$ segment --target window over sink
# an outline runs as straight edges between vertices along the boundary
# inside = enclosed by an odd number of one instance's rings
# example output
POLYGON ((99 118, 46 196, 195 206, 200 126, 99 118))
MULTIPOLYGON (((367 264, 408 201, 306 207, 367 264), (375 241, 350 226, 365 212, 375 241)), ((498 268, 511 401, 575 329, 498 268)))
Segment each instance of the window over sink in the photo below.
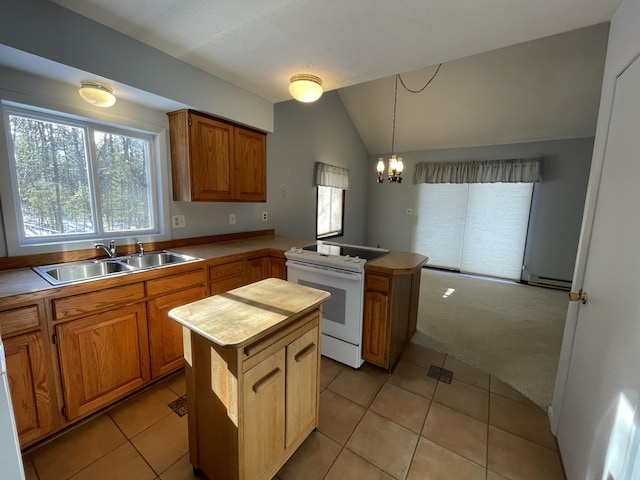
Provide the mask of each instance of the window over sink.
POLYGON ((19 243, 22 247, 69 240, 86 240, 133 235, 159 234, 157 184, 154 147, 156 134, 47 111, 12 104, 3 106, 19 243))

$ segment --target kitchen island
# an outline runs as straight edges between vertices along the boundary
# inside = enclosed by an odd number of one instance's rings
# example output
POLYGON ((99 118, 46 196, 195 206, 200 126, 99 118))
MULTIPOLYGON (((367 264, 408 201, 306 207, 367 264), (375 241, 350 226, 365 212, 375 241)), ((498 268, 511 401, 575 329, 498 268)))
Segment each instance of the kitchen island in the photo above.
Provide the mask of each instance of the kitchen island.
POLYGON ((190 458, 192 465, 211 479, 237 480, 271 479, 318 424, 320 347, 320 321, 322 317, 322 305, 330 296, 327 292, 271 278, 173 309, 168 315, 183 326, 186 371, 190 458))

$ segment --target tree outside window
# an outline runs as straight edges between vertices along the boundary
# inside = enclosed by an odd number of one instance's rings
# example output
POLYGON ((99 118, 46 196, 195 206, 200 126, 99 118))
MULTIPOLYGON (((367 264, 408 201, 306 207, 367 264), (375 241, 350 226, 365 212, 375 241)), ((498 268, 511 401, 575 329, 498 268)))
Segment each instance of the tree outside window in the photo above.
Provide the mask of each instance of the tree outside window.
POLYGON ((6 108, 5 113, 10 132, 9 149, 20 239, 21 244, 33 244, 56 239, 100 238, 103 234, 153 233, 157 232, 155 191, 151 165, 152 136, 146 134, 48 115, 17 108, 6 108))
POLYGON ((344 215, 344 206, 345 190, 338 188, 318 185, 317 198, 317 230, 316 237, 319 239, 343 235, 344 215))

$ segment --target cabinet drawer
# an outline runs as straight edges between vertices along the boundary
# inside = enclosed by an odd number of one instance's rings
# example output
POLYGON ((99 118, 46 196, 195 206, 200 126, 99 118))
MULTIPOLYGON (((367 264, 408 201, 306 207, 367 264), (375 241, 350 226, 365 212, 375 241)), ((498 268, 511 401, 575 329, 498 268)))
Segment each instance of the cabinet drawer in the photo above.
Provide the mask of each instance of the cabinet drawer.
POLYGON ((28 306, 0 312, 0 332, 4 338, 13 333, 37 327, 39 326, 39 309, 38 305, 30 305, 28 306))
POLYGON ((136 284, 112 288, 84 294, 53 300, 54 320, 60 320, 75 316, 94 312, 111 307, 119 307, 145 298, 144 283, 138 283, 136 284))
POLYGON ((245 371, 249 369, 277 350, 284 347, 299 337, 320 324, 320 320, 319 309, 307 314, 287 325, 244 347, 242 356, 243 362, 242 370, 245 371))
POLYGON ((150 280, 146 282, 147 294, 150 296, 154 296, 160 294, 164 294, 173 292, 204 284, 204 270, 198 270, 190 272, 168 276, 160 279, 150 280))
POLYGON ((365 288, 375 290, 382 292, 388 292, 390 288, 390 278, 386 276, 371 274, 367 273, 365 279, 365 288))
POLYGON ((228 278, 224 279, 211 283, 210 284, 210 294, 211 296, 226 292, 228 291, 245 285, 244 276, 235 276, 228 278))
POLYGON ((226 263, 209 267, 209 281, 213 282, 220 279, 235 276, 244 276, 244 262, 240 260, 232 262, 226 263))

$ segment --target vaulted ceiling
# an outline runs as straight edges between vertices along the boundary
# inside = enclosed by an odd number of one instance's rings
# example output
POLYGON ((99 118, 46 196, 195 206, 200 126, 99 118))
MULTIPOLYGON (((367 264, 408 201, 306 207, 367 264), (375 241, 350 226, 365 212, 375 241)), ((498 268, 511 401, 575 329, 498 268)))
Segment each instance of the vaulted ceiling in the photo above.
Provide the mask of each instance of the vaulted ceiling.
POLYGON ((291 99, 287 89, 290 75, 309 72, 322 77, 325 90, 338 90, 370 154, 390 151, 394 82, 394 75, 401 72, 409 88, 420 88, 433 73, 437 64, 445 63, 435 80, 421 95, 398 90, 396 150, 410 150, 593 135, 606 45, 607 27, 582 28, 608 22, 621 0, 457 0, 407 0, 391 2, 387 0, 217 0, 53 0, 60 5, 132 37, 275 103, 291 99), (565 35, 557 35, 579 29, 583 30, 565 35))

